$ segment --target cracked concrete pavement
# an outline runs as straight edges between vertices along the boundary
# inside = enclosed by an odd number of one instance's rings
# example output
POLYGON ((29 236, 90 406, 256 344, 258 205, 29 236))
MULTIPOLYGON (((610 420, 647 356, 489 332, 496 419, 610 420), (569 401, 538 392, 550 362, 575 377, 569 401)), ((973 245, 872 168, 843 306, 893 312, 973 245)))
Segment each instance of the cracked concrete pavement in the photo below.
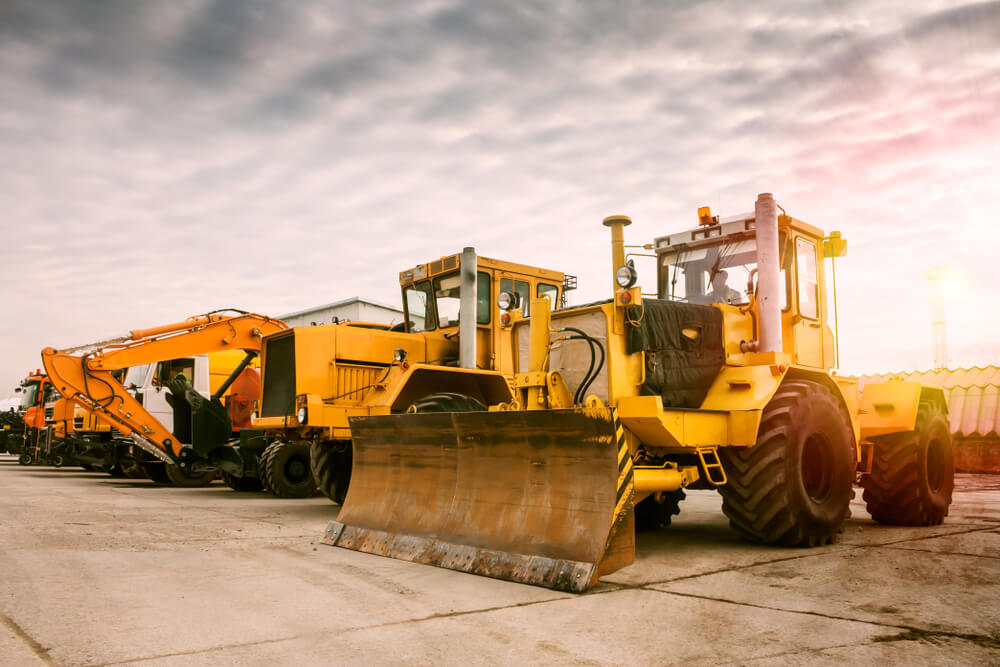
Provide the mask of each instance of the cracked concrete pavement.
POLYGON ((322 546, 318 540, 338 508, 325 499, 282 500, 260 493, 235 493, 218 483, 206 489, 178 489, 73 469, 21 467, 9 456, 0 457, 0 665, 246 665, 532 663, 854 664, 863 663, 1000 664, 1000 477, 960 476, 951 515, 942 526, 918 529, 886 527, 871 523, 858 494, 850 521, 836 544, 811 550, 768 548, 744 543, 729 530, 715 492, 691 491, 672 527, 638 537, 637 563, 605 579, 590 593, 578 596, 322 546))

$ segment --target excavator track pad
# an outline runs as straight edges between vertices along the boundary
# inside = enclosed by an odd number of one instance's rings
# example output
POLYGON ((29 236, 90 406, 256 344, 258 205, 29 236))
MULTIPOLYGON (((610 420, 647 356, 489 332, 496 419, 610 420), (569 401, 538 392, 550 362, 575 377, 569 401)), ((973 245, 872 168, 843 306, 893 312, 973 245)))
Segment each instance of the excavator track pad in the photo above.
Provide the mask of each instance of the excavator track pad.
POLYGON ((634 490, 632 464, 621 427, 612 408, 589 407, 564 410, 403 414, 352 418, 353 468, 349 490, 337 520, 330 523, 323 544, 571 592, 584 592, 600 578, 634 561, 634 490))

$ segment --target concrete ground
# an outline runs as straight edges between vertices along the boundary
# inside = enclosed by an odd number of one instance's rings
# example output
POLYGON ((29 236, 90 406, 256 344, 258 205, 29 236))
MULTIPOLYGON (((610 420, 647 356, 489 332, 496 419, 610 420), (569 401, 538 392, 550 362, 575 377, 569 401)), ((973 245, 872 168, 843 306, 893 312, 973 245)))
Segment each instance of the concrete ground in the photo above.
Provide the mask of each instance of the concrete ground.
POLYGON ((960 476, 951 515, 944 525, 928 529, 888 528, 871 523, 859 498, 838 544, 808 551, 768 548, 742 543, 728 528, 715 492, 690 492, 673 527, 639 537, 637 563, 605 580, 589 593, 577 596, 323 546, 318 541, 337 508, 324 498, 287 501, 263 494, 235 493, 218 483, 207 489, 179 489, 72 469, 21 467, 9 456, 0 456, 0 665, 228 665, 532 663, 733 664, 1000 664, 1000 476, 960 476))

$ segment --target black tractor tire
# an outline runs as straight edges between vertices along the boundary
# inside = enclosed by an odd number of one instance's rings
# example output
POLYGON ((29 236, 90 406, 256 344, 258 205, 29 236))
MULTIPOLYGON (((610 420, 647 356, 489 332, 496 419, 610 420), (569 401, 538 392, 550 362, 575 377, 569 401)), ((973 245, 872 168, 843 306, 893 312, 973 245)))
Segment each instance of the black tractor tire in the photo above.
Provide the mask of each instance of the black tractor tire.
POLYGON ((450 393, 446 392, 431 394, 419 399, 409 406, 407 412, 414 413, 466 412, 479 411, 486 411, 487 407, 478 400, 464 394, 450 393))
POLYGON ((33 464, 33 457, 27 453, 22 453, 18 458, 18 464, 25 466, 33 464))
POLYGON ((349 442, 313 442, 310 447, 311 470, 319 491, 333 502, 342 505, 346 497, 350 481, 352 469, 352 450, 349 442))
POLYGON ((52 466, 57 468, 61 468, 65 463, 65 458, 61 455, 56 455, 51 459, 52 466))
POLYGON ((869 513, 876 522, 891 525, 914 526, 940 525, 948 513, 954 487, 954 457, 949 422, 936 402, 929 401, 920 402, 914 430, 875 439, 871 473, 862 477, 863 496, 869 513))
POLYGON ((259 467, 265 488, 277 497, 284 498, 302 498, 314 495, 317 487, 311 469, 309 443, 276 441, 268 445, 261 455, 259 467))
POLYGON ((239 477, 226 472, 222 472, 222 478, 227 487, 235 491, 246 492, 254 492, 263 490, 263 484, 260 479, 253 477, 239 477))
POLYGON ((217 470, 212 469, 204 472, 196 473, 190 473, 176 465, 165 464, 165 469, 166 475, 171 483, 175 486, 180 487, 205 487, 210 485, 215 479, 217 475, 217 470))
POLYGON ((147 461, 142 464, 143 470, 148 478, 157 484, 171 484, 171 480, 166 471, 166 464, 161 461, 147 461))
POLYGON ((679 503, 687 497, 683 488, 674 491, 651 495, 636 504, 634 511, 635 523, 635 530, 639 532, 651 531, 663 527, 669 527, 672 521, 672 517, 680 513, 679 503))
POLYGON ((723 510, 735 530, 748 540, 769 545, 812 547, 831 543, 850 513, 849 504, 853 496, 856 460, 852 429, 846 412, 831 390, 816 382, 794 379, 783 382, 764 410, 755 447, 721 447, 719 453, 729 482, 719 488, 723 499, 723 510))

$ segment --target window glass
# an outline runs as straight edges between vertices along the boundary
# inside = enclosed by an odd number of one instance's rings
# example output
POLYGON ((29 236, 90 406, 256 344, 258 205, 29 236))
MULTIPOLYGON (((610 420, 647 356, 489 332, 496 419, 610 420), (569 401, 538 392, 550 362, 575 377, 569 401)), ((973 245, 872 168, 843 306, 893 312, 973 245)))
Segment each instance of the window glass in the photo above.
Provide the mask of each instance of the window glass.
POLYGON ((507 291, 516 294, 519 299, 520 307, 522 311, 522 315, 526 317, 530 316, 530 301, 531 295, 530 286, 527 281, 515 280, 508 278, 502 278, 500 282, 500 291, 507 291))
POLYGON ((537 294, 539 297, 548 296, 550 300, 550 307, 554 310, 560 306, 558 299, 558 287, 553 285, 542 283, 537 284, 537 294))
POLYGON ((138 388, 141 388, 145 386, 145 382, 150 368, 150 364, 144 364, 142 365, 130 367, 126 372, 123 384, 127 388, 131 388, 133 385, 138 388))
POLYGON ((491 280, 489 274, 482 272, 477 272, 477 323, 482 324, 489 324, 491 316, 491 280))
MULTIPOLYGON (((659 298, 701 304, 724 303, 741 305, 749 302, 748 286, 752 275, 756 285, 755 269, 757 265, 756 240, 752 238, 736 239, 723 239, 716 244, 694 248, 680 248, 661 257, 659 298)), ((781 279, 785 287, 781 296, 782 311, 788 308, 788 293, 787 272, 781 268, 781 279)))
POLYGON ((797 285, 799 308, 799 313, 804 317, 817 320, 819 316, 818 299, 818 283, 816 253, 816 246, 808 240, 803 238, 797 238, 796 243, 797 275, 797 285))
POLYGON ((438 277, 433 279, 434 295, 437 314, 437 325, 441 328, 456 326, 459 321, 460 299, 460 276, 457 272, 446 276, 438 277))
POLYGON ((429 280, 407 286, 404 290, 404 306, 408 323, 407 331, 411 333, 433 330, 435 326, 433 317, 428 310, 428 305, 431 300, 431 286, 429 280))
POLYGON ((158 362, 156 369, 156 374, 154 378, 154 384, 164 385, 168 382, 176 378, 179 374, 183 374, 183 378, 190 384, 194 384, 194 359, 190 358, 182 358, 158 362))
POLYGON ((36 381, 24 386, 20 409, 25 410, 35 405, 35 401, 38 395, 39 384, 36 381))

